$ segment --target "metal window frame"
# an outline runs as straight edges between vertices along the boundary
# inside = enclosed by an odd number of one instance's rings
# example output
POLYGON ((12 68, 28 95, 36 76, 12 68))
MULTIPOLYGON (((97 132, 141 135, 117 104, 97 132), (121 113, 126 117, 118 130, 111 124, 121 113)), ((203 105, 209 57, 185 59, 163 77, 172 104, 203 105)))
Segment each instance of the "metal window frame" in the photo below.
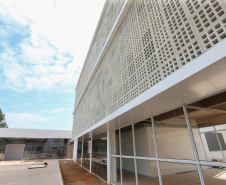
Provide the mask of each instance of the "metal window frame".
POLYGON ((81 166, 83 166, 83 135, 82 137, 82 146, 81 159, 81 166))
POLYGON ((92 172, 92 145, 93 137, 93 133, 91 130, 91 136, 90 140, 91 138, 90 143, 90 170, 88 171, 92 172))
POLYGON ((134 123, 131 124, 132 126, 133 145, 134 155, 132 156, 122 155, 121 150, 121 128, 119 128, 119 155, 115 155, 111 154, 111 157, 115 157, 120 159, 120 169, 121 181, 121 185, 123 185, 122 166, 122 160, 123 158, 134 159, 135 172, 136 181, 136 185, 138 185, 138 178, 137 163, 136 159, 143 160, 156 161, 157 163, 157 167, 159 180, 159 184, 161 185, 163 184, 162 179, 161 171, 160 162, 166 162, 183 164, 187 164, 196 165, 200 180, 201 185, 205 185, 205 182, 203 174, 201 165, 219 167, 226 167, 226 163, 218 162, 204 161, 200 161, 193 133, 189 117, 187 111, 186 105, 182 106, 186 122, 192 148, 195 159, 196 160, 182 159, 163 158, 159 158, 158 147, 156 135, 155 128, 154 118, 152 117, 151 116, 153 134, 155 150, 156 158, 150 157, 142 157, 136 156, 135 131, 134 133, 134 123))
MULTIPOLYGON (((133 159, 134 161, 134 170, 136 182, 136 185, 138 185, 139 184, 138 179, 137 160, 143 160, 154 161, 157 163, 157 167, 159 180, 159 184, 161 185, 163 184, 162 179, 161 171, 160 162, 166 162, 182 164, 187 164, 196 165, 200 180, 201 185, 205 185, 205 182, 202 170, 202 165, 206 166, 219 167, 225 167, 226 169, 226 163, 222 162, 202 161, 203 160, 200 161, 192 129, 186 106, 187 105, 183 105, 182 107, 186 122, 192 148, 195 159, 194 160, 188 159, 183 159, 163 158, 159 158, 158 146, 156 134, 155 129, 155 124, 154 119, 155 118, 151 117, 153 135, 154 141, 155 151, 156 157, 140 157, 136 155, 136 144, 134 127, 134 123, 130 124, 132 125, 133 151, 134 151, 133 155, 129 156, 125 155, 122 155, 121 131, 121 128, 117 129, 119 130, 119 155, 112 154, 111 151, 111 132, 110 128, 107 132, 109 146, 108 149, 109 155, 108 155, 110 162, 107 164, 111 165, 109 166, 110 172, 110 183, 113 184, 111 176, 111 169, 112 165, 111 160, 112 157, 119 158, 120 162, 120 177, 121 185, 123 185, 122 161, 123 158, 133 159)), ((83 157, 83 144, 84 136, 82 136, 82 142, 81 161, 81 165, 82 167, 83 157)), ((93 135, 91 132, 91 152, 90 159, 92 159, 92 145, 93 135)), ((92 160, 90 160, 90 171, 92 171, 92 160)))

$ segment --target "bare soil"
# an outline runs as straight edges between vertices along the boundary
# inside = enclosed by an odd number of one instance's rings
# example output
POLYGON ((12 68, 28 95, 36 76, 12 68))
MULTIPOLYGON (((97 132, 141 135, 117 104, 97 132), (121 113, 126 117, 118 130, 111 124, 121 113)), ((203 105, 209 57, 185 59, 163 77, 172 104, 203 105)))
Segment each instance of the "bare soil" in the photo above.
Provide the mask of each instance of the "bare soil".
POLYGON ((64 184, 64 185, 107 185, 107 183, 97 177, 97 180, 96 180, 95 176, 87 171, 77 164, 72 161, 64 160, 66 161, 59 161, 62 177, 64 184), (98 182, 96 181, 98 180, 98 182), (99 184, 97 183, 99 182, 99 184))

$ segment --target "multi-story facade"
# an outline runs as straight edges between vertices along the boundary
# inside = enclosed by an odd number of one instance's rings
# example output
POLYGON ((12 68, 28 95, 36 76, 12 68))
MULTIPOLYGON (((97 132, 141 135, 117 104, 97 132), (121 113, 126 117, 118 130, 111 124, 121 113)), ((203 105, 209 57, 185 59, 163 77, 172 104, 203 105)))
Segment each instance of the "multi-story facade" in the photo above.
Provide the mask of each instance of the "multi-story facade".
POLYGON ((106 2, 89 50, 76 88, 76 92, 72 138, 74 142, 74 159, 79 164, 111 184, 137 184, 141 185, 150 184, 181 184, 185 185, 192 184, 223 184, 225 179, 226 155, 226 67, 226 0, 110 0, 106 2))

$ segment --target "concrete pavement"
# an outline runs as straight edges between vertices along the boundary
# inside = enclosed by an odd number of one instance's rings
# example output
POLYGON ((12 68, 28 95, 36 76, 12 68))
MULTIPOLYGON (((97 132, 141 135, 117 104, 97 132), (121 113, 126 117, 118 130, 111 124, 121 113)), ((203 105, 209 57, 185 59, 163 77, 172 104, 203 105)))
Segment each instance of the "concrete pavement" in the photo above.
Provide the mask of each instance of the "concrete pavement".
POLYGON ((9 185, 62 185, 62 181, 59 167, 58 162, 58 160, 45 160, 41 161, 27 161, 29 162, 21 161, 0 161, 0 184, 9 185), (49 163, 48 164, 47 168, 33 169, 29 169, 27 168, 33 164, 40 164, 45 162, 49 163))

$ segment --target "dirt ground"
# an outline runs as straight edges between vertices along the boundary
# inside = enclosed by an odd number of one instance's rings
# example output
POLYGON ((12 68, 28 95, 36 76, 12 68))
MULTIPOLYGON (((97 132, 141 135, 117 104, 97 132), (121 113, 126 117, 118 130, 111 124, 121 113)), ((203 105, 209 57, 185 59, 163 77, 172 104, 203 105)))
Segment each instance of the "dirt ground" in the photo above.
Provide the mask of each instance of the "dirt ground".
POLYGON ((97 179, 94 177, 94 175, 83 169, 83 168, 76 164, 72 161, 59 161, 60 169, 61 169, 62 177, 64 184, 65 185, 98 185, 100 184, 103 185, 107 185, 107 183, 97 177, 97 179), (100 182, 98 183, 97 180, 100 182))

